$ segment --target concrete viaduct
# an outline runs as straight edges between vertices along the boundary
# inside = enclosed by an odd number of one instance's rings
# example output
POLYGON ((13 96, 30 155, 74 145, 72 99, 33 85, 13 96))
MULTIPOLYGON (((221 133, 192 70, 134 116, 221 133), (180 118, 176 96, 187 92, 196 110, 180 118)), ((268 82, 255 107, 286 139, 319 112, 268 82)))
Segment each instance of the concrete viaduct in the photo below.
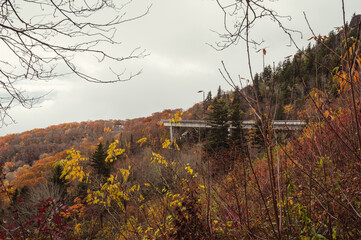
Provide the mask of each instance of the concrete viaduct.
MULTIPOLYGON (((174 128, 212 128, 212 127, 207 121, 203 120, 182 120, 176 123, 171 122, 168 120, 162 120, 160 121, 164 123, 164 126, 169 127, 170 127, 170 140, 173 140, 174 136, 173 135, 174 128)), ((286 131, 291 131, 302 130, 306 124, 306 122, 305 121, 297 120, 274 120, 276 121, 272 121, 273 129, 277 130, 286 131)), ((255 121, 243 121, 241 125, 242 129, 256 129, 256 126, 255 121)))

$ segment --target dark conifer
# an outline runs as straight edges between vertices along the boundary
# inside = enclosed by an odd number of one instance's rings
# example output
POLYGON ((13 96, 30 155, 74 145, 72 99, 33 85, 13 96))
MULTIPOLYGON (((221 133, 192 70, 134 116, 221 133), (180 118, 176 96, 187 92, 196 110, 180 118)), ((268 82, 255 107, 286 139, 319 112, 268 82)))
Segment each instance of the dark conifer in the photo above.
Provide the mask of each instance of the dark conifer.
POLYGON ((68 184, 68 181, 64 178, 66 177, 60 178, 61 174, 62 175, 63 168, 60 164, 56 164, 54 168, 52 174, 48 180, 51 183, 57 186, 62 190, 63 190, 65 194, 65 190, 68 184))
POLYGON ((240 147, 242 141, 241 137, 242 133, 241 123, 242 119, 242 113, 240 105, 240 101, 239 92, 238 94, 239 89, 237 86, 236 88, 233 95, 233 100, 231 104, 230 117, 231 124, 232 128, 231 130, 230 139, 233 145, 240 147))
POLYGON ((216 98, 221 98, 223 90, 222 92, 221 86, 220 85, 217 92, 217 94, 216 98))
POLYGON ((222 92, 220 87, 219 87, 217 96, 213 102, 211 111, 208 116, 208 121, 212 128, 210 133, 208 136, 209 141, 206 148, 209 153, 216 152, 227 149, 228 147, 228 138, 229 118, 227 102, 225 100, 222 96, 222 92))
POLYGON ((207 111, 208 107, 212 104, 212 95, 211 91, 209 91, 205 100, 204 104, 206 105, 204 107, 207 111))
POLYGON ((205 102, 211 102, 212 100, 212 95, 211 91, 209 91, 205 100, 207 101, 205 102))
POLYGON ((240 101, 241 101, 239 93, 239 89, 237 86, 233 94, 233 100, 231 105, 230 116, 231 126, 230 143, 236 155, 238 156, 238 154, 242 154, 242 158, 245 157, 246 151, 247 151, 247 147, 243 129, 242 130, 243 113, 241 109, 240 101))
POLYGON ((106 156, 107 158, 107 153, 102 143, 99 143, 97 149, 93 154, 90 160, 91 160, 91 164, 89 164, 93 167, 97 174, 105 178, 107 178, 110 176, 111 168, 113 164, 114 163, 106 162, 105 163, 106 156))

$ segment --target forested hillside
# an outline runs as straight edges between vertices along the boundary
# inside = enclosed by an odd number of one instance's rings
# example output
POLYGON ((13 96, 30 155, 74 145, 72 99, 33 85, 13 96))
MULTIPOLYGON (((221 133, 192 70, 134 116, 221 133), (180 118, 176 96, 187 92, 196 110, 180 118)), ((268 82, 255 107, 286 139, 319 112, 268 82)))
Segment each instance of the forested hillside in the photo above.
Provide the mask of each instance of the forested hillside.
POLYGON ((220 88, 213 98, 210 92, 203 101, 184 112, 180 109, 163 111, 148 117, 129 120, 113 120, 63 124, 43 129, 37 129, 20 134, 13 134, 0 138, 0 155, 2 159, 0 230, 0 238, 5 239, 230 239, 361 239, 361 120, 361 84, 360 79, 361 59, 360 24, 358 28, 349 28, 348 24, 327 36, 312 36, 309 47, 289 57, 277 66, 266 66, 263 72, 255 75, 251 85, 225 92, 220 88), (169 119, 175 126, 183 119, 204 119, 213 127, 207 130, 189 129, 172 141, 167 128, 161 123, 161 119, 169 119), (302 131, 276 131, 271 124, 274 119, 303 119, 308 123, 302 131), (253 119, 257 128, 249 131, 241 128, 241 120, 253 119))
POLYGON ((130 151, 135 148, 135 142, 142 137, 146 137, 152 140, 153 144, 157 145, 165 136, 166 130, 161 127, 160 119, 169 119, 169 117, 178 110, 166 110, 160 113, 154 113, 152 116, 130 120, 120 121, 122 120, 102 120, 77 123, 69 123, 53 126, 43 129, 36 129, 19 134, 12 134, 0 138, 0 154, 3 164, 3 170, 6 174, 6 179, 11 182, 17 177, 17 182, 22 186, 29 184, 34 185, 39 182, 37 178, 43 179, 46 171, 52 168, 52 164, 62 159, 66 156, 66 151, 74 148, 88 155, 92 153, 99 142, 109 143, 112 141, 117 140, 121 142, 123 147, 130 151), (23 180, 26 174, 27 181, 23 180))

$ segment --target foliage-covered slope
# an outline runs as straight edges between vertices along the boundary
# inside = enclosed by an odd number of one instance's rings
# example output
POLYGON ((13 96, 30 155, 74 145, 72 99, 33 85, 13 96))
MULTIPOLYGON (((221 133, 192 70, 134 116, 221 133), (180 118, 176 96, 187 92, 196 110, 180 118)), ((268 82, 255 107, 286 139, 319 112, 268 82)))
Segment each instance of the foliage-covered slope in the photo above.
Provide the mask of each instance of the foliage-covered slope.
MULTIPOLYGON (((337 45, 328 50, 328 37, 315 37, 319 42, 315 49, 324 47, 333 54, 322 55, 321 61, 311 57, 312 53, 300 53, 277 70, 267 69, 257 77, 255 85, 242 90, 243 97, 257 97, 259 102, 258 116, 247 109, 253 106, 236 102, 238 95, 225 94, 220 90, 215 99, 207 98, 203 106, 199 103, 182 115, 184 119, 203 118, 206 111, 211 125, 218 130, 208 134, 204 145, 192 143, 183 148, 178 142, 167 139, 167 130, 159 123, 160 119, 170 118, 175 112, 168 110, 150 117, 124 121, 122 130, 111 131, 114 127, 104 124, 92 143, 79 137, 78 148, 67 152, 63 151, 39 160, 29 168, 18 172, 15 187, 0 180, 1 220, 0 237, 16 239, 32 238, 37 239, 206 239, 360 239, 361 209, 360 171, 361 167, 361 83, 360 79, 361 59, 361 42, 355 38, 346 38, 339 54, 337 45), (301 131, 284 142, 280 142, 280 135, 272 128, 271 119, 277 115, 283 117, 301 115, 309 124, 301 131), (241 118, 241 104, 250 117, 258 117, 259 143, 260 152, 255 154, 251 151, 251 143, 236 124, 241 118), (328 63, 335 58, 341 65, 335 69, 333 63, 327 66, 331 71, 318 75, 318 64, 325 58, 328 63), (234 128, 230 132, 226 125, 230 116, 234 128), (315 66, 316 75, 312 75, 313 67, 308 62, 311 58, 315 66), (293 72, 292 83, 286 73, 293 72)), ((27 144, 32 142, 25 137, 27 144)))
POLYGON ((153 144, 159 147, 160 139, 166 137, 168 133, 167 129, 163 128, 160 120, 169 118, 178 110, 166 110, 159 113, 155 113, 151 116, 129 120, 101 120, 76 123, 67 123, 48 127, 44 129, 36 129, 18 134, 11 134, 0 138, 0 153, 3 169, 7 175, 7 179, 11 181, 18 177, 17 182, 19 186, 23 186, 29 183, 35 184, 39 182, 33 179, 42 179, 46 171, 51 168, 53 163, 60 160, 65 157, 64 153, 72 148, 79 150, 86 155, 90 155, 94 150, 94 146, 100 142, 108 143, 116 139, 120 141, 123 147, 127 149, 128 154, 136 150, 136 146, 135 142, 142 137, 146 137, 150 140, 149 144, 153 144))

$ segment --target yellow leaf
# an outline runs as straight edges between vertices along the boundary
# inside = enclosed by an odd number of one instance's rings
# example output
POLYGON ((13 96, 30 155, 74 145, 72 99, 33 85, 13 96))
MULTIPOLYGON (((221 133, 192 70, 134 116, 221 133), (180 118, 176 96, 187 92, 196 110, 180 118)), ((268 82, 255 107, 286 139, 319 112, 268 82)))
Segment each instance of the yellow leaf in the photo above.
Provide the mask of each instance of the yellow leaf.
POLYGON ((284 113, 288 114, 289 113, 293 112, 293 107, 295 107, 291 104, 287 104, 289 105, 285 105, 283 108, 285 109, 283 109, 284 113))
POLYGON ((142 146, 147 140, 148 139, 144 137, 144 138, 139 139, 136 143, 140 144, 142 146))
POLYGON ((162 145, 162 148, 167 149, 169 149, 169 147, 171 143, 169 139, 165 139, 165 140, 162 145))
POLYGON ((123 176, 124 182, 126 182, 130 174, 130 171, 126 169, 120 169, 120 173, 121 172, 123 176))

